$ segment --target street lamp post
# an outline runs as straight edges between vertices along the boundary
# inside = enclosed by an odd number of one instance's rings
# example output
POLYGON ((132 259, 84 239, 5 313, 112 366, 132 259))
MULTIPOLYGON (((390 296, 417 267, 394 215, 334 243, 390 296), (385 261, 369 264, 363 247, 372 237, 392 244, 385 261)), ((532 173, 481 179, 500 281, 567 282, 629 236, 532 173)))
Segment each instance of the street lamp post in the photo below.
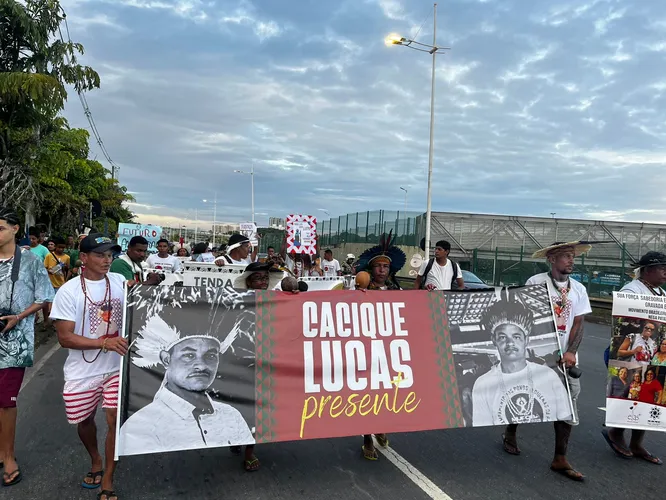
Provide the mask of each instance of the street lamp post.
POLYGON ((246 172, 242 170, 234 170, 235 173, 245 174, 251 176, 251 212, 252 218, 251 222, 255 224, 255 213, 254 190, 254 163, 253 161, 250 172, 246 172))
POLYGON ((400 189, 405 192, 404 210, 405 214, 407 211, 407 196, 408 190, 405 188, 401 186, 400 185, 400 189))
POLYGON ((428 45, 401 37, 397 35, 389 35, 384 42, 388 45, 401 45, 419 51, 428 53, 432 55, 431 97, 430 110, 430 128, 429 151, 428 170, 426 223, 425 246, 426 258, 429 258, 430 250, 431 216, 432 179, 434 152, 434 113, 435 91, 436 59, 436 53, 440 50, 448 50, 450 47, 439 47, 436 45, 437 17, 437 5, 435 2, 434 6, 433 29, 433 41, 432 45, 428 45))
MULTIPOLYGON (((213 235, 213 246, 215 246, 216 241, 216 227, 215 229, 216 221, 217 200, 217 194, 215 191, 214 204, 213 227, 212 229, 213 235)), ((202 201, 205 203, 209 203, 209 201, 205 199, 202 201)))

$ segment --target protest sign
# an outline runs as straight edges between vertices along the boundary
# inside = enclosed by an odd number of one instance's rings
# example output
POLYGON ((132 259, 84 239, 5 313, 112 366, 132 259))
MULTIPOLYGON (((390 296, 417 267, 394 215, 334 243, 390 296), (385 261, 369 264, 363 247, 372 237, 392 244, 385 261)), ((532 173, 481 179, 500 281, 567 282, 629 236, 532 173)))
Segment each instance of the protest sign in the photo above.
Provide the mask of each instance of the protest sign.
POLYGON ((312 255, 316 254, 317 237, 316 230, 316 217, 304 215, 292 215, 287 216, 286 225, 287 236, 286 240, 287 246, 287 253, 307 254, 312 255))
POLYGON ((572 419, 572 406, 567 387, 556 366, 559 349, 551 303, 545 284, 500 291, 492 290, 472 293, 411 291, 395 292, 337 290, 295 294, 271 291, 241 292, 228 287, 139 287, 128 298, 127 328, 131 349, 122 366, 117 456, 246 444, 437 429, 572 419), (183 348, 191 352, 192 364, 181 362, 178 355, 183 348), (182 400, 189 390, 199 395, 182 400))
POLYGON ((663 391, 666 375, 666 366, 666 348, 660 349, 661 343, 666 336, 666 296, 648 295, 640 295, 624 292, 615 292, 613 298, 611 340, 609 361, 606 409, 606 426, 611 427, 666 431, 666 398, 663 391))
POLYGON ((249 239, 253 247, 258 247, 259 243, 256 224, 252 222, 247 223, 240 223, 239 228, 239 232, 243 235, 249 239))
POLYGON ((120 223, 118 226, 118 238, 117 240, 123 251, 126 251, 130 240, 135 236, 143 236, 148 242, 148 251, 151 253, 156 253, 157 251, 156 245, 158 240, 162 237, 162 229, 160 226, 125 223, 120 223))

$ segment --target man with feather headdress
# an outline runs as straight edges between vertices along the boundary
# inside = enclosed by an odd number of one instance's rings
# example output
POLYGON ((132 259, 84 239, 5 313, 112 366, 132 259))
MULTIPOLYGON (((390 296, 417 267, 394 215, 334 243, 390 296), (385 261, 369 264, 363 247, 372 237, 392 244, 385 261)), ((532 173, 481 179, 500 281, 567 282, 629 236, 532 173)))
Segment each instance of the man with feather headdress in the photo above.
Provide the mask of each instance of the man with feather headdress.
POLYGON ((136 342, 136 355, 131 361, 138 367, 149 368, 161 365, 165 368, 164 379, 152 402, 135 413, 122 425, 120 434, 125 454, 132 455, 211 447, 247 445, 255 442, 247 423, 239 411, 230 405, 212 400, 206 392, 214 382, 218 369, 220 357, 229 347, 237 335, 236 327, 223 343, 211 335, 184 335, 169 326, 156 314, 146 324, 136 342))
MULTIPOLYGON (((380 239, 380 244, 363 252, 360 257, 356 267, 356 271, 366 271, 370 276, 370 281, 367 287, 368 290, 400 290, 401 288, 394 277, 406 263, 406 255, 401 249, 393 245, 392 230, 388 236, 384 234, 380 239)), ((364 458, 374 461, 378 459, 378 453, 374 446, 373 435, 364 435, 364 443, 362 449, 364 458)), ((388 446, 389 442, 387 434, 374 434, 378 445, 384 448, 388 446)))

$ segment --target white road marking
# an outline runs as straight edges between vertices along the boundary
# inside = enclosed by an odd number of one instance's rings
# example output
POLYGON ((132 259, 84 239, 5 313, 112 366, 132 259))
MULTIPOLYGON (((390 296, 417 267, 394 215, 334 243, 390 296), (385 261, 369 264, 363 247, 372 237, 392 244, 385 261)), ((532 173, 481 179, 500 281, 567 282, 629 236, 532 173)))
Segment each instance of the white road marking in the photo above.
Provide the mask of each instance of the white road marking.
POLYGON ((56 341, 56 342, 41 358, 37 363, 35 363, 31 369, 28 369, 19 392, 20 393, 34 377, 41 369, 44 365, 60 348, 60 344, 56 341))
POLYGON ((606 408, 607 407, 598 407, 598 409, 605 412, 606 410, 607 412, 606 408))
POLYGON ((452 498, 443 491, 400 455, 390 447, 383 448, 378 445, 377 441, 373 438, 376 449, 383 455, 396 467, 402 472, 417 486, 433 500, 452 500, 452 498))

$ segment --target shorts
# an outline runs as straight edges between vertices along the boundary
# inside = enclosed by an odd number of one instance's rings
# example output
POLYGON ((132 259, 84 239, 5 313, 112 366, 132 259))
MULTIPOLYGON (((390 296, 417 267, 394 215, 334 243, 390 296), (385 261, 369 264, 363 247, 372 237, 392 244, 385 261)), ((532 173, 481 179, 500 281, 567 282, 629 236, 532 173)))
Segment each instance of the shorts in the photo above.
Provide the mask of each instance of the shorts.
POLYGON ((74 380, 65 382, 63 393, 63 397, 65 404, 67 419, 70 424, 79 424, 94 414, 101 401, 103 409, 115 409, 118 405, 119 377, 119 372, 113 372, 107 374, 99 375, 83 379, 74 380))
POLYGON ((25 368, 11 367, 9 368, 0 369, 0 408, 15 408, 17 405, 17 398, 21 387, 25 372, 25 368))
POLYGON ((577 404, 577 400, 580 394, 581 390, 580 378, 574 378, 570 377, 567 372, 567 379, 571 395, 573 410, 573 420, 565 422, 570 425, 575 426, 579 425, 579 418, 577 404))

